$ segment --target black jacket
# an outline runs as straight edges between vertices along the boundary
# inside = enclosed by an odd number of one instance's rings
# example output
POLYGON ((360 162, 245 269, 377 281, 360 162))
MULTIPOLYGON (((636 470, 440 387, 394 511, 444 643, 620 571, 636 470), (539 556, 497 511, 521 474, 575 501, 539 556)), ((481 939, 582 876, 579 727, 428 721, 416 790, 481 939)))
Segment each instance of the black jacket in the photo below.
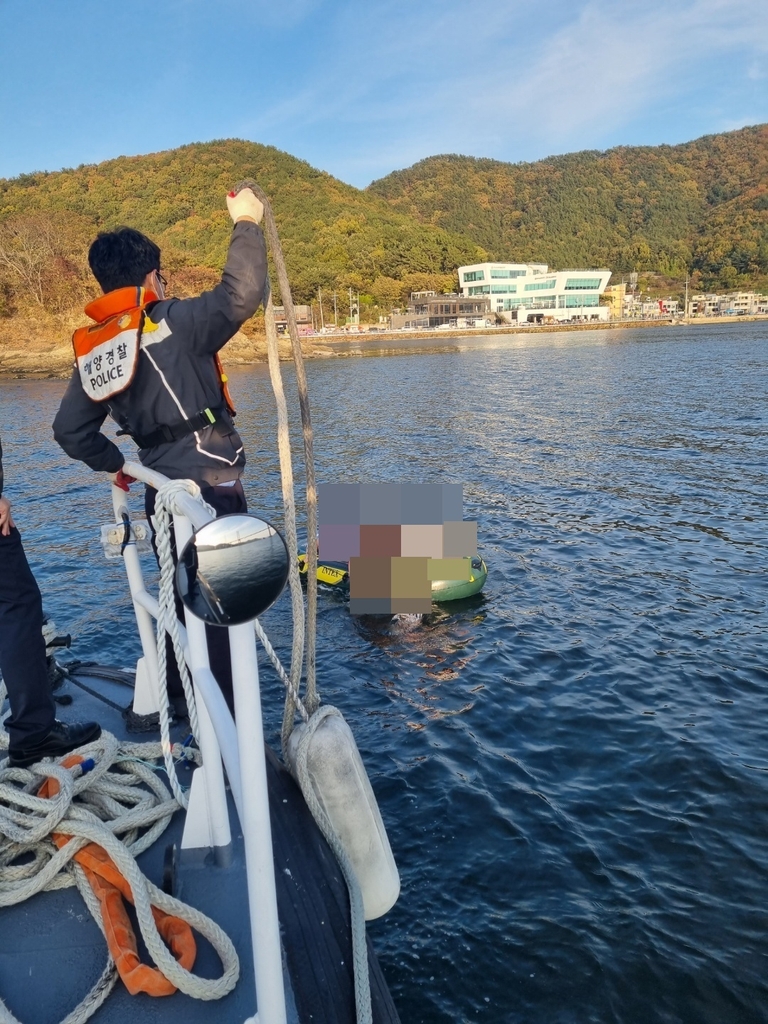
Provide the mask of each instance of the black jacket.
MULTIPOLYGON (((126 391, 101 403, 91 400, 83 391, 78 370, 74 371, 53 424, 54 437, 67 454, 97 471, 116 472, 125 464, 121 449, 99 431, 108 414, 131 435, 146 436, 162 426, 173 426, 209 408, 216 409, 224 405, 214 356, 256 310, 265 296, 267 268, 265 243, 261 229, 250 221, 240 221, 235 225, 221 282, 212 290, 192 299, 163 299, 149 309, 149 318, 157 328, 143 333, 135 378, 126 391)), ((173 479, 188 478, 200 483, 214 484, 239 477, 246 462, 242 442, 228 413, 223 411, 220 421, 175 440, 139 450, 140 463, 173 479)))

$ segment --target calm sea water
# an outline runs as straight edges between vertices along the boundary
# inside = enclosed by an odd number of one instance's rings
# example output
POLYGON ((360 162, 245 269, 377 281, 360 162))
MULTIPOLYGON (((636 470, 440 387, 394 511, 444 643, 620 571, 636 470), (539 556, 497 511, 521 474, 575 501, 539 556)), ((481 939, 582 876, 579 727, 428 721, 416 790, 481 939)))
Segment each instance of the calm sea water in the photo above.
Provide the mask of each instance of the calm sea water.
MULTIPOLYGON (((320 597, 319 679, 324 699, 342 708, 356 733, 386 820, 404 886, 397 908, 369 927, 405 1024, 500 1022, 748 1024, 768 1021, 768 816, 766 551, 768 332, 761 324, 486 338, 450 343, 430 355, 318 361, 309 364, 319 481, 457 482, 465 484, 465 518, 475 519, 490 574, 484 595, 412 627, 355 620, 333 594, 320 597)), ((0 382, 0 419, 8 487, 51 616, 75 637, 74 655, 127 666, 138 654, 120 563, 102 561, 96 527, 109 519, 109 494, 98 478, 57 451, 48 429, 64 386, 61 382, 0 382)), ((249 457, 247 488, 252 509, 280 521, 273 399, 264 367, 231 374, 249 457)), ((265 668, 263 682, 270 739, 276 739, 282 701, 279 687, 265 668)), ((288 603, 283 599, 265 620, 280 649, 286 652, 288 603)))

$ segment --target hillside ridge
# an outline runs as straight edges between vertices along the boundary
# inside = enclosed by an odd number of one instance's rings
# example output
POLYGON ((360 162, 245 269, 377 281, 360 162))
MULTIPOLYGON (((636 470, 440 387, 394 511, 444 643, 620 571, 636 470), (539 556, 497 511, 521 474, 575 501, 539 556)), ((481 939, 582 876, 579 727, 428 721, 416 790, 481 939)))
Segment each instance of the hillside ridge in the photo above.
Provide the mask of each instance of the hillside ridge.
POLYGON ((695 274, 699 286, 729 288, 758 281, 768 275, 768 125, 762 124, 674 145, 614 147, 605 151, 589 150, 545 158, 539 161, 515 163, 451 154, 430 157, 369 184, 367 190, 385 199, 395 209, 429 225, 462 232, 497 259, 547 262, 552 266, 608 266, 616 273, 652 271, 672 276, 695 274))
MULTIPOLYGON (((322 290, 326 324, 337 312, 343 324, 350 292, 360 294, 362 319, 373 322, 404 304, 413 290, 454 290, 457 266, 493 259, 545 262, 554 268, 610 267, 616 280, 630 271, 640 272, 642 285, 680 294, 689 274, 691 290, 768 287, 768 125, 759 125, 680 144, 591 150, 517 164, 452 154, 434 156, 358 189, 272 146, 240 140, 221 140, 51 172, 38 172, 0 180, 0 351, 65 351, 72 324, 82 321, 82 307, 97 291, 86 262, 88 245, 97 232, 126 223, 148 233, 160 244, 173 295, 191 295, 215 284, 224 262, 231 226, 223 196, 239 179, 254 178, 272 199, 296 302, 316 302, 322 290)), ((261 335, 264 321, 259 315, 244 328, 243 359, 250 353, 248 338, 261 335)))

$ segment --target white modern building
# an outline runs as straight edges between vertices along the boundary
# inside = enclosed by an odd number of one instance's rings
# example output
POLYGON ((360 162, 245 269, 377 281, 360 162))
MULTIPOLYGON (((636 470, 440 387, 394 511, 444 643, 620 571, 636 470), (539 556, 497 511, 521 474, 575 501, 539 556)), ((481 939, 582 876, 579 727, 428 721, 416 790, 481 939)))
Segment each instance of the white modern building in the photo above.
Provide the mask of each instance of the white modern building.
POLYGON ((687 316, 693 316, 745 315, 754 315, 768 313, 768 296, 753 292, 734 292, 726 294, 694 294, 688 305, 687 316))
POLYGON ((487 297, 491 304, 491 312, 499 314, 509 321, 532 321, 609 320, 610 306, 600 304, 600 298, 612 274, 609 270, 573 270, 549 271, 545 264, 484 263, 458 268, 461 295, 487 297))

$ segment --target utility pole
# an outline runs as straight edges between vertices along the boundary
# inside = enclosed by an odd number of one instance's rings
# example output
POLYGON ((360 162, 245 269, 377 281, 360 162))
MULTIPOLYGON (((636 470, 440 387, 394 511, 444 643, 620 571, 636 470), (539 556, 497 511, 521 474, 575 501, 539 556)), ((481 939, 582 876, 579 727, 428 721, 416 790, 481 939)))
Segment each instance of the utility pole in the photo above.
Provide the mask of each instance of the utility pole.
POLYGON ((334 312, 334 327, 338 326, 337 301, 337 294, 335 289, 333 294, 334 312))
POLYGON ((325 324, 324 326, 324 321, 322 301, 322 293, 321 289, 318 289, 318 293, 320 309, 320 316, 321 330, 324 330, 325 324))
POLYGON ((349 304, 350 310, 349 321, 350 325, 359 325, 359 291, 356 305, 353 299, 353 293, 351 285, 349 288, 349 304))
POLYGON ((689 277, 688 272, 686 272, 685 293, 685 298, 684 317, 687 321, 688 317, 688 297, 689 277))

